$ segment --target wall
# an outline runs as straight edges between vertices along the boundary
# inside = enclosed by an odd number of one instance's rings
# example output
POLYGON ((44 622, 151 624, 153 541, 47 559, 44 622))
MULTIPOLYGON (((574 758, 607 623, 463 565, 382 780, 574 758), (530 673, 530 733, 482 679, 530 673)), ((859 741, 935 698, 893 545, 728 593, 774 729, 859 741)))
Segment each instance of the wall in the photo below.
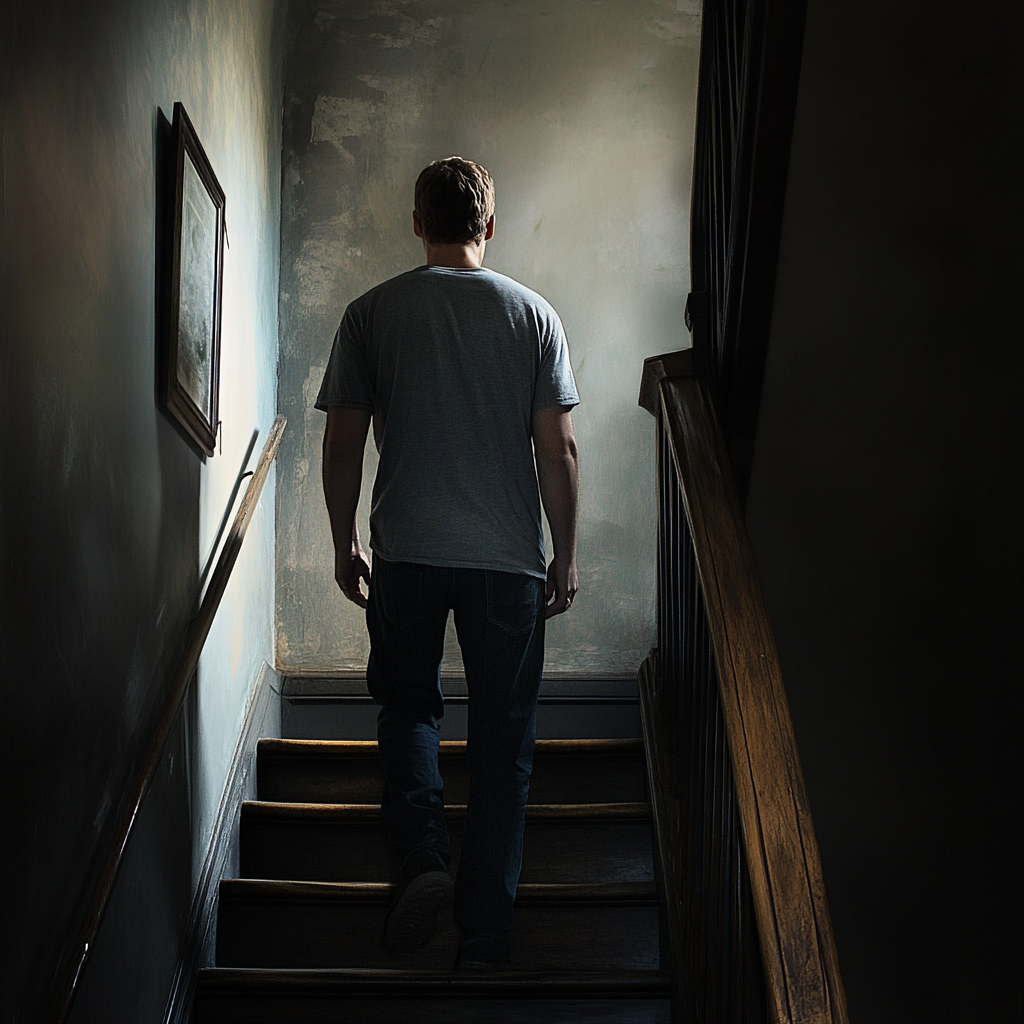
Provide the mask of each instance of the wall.
MULTIPOLYGON (((254 427, 265 437, 276 407, 276 340, 279 216, 280 90, 274 2, 61 3, 35 4, 17 1, 3 6, 2 344, 0 348, 2 507, 0 674, 4 705, 2 746, 4 969, 0 983, 0 1020, 36 1021, 109 839, 127 778, 151 727, 198 595, 199 575, 254 427), (222 383, 223 452, 203 464, 156 407, 155 394, 155 191, 159 109, 170 118, 175 99, 185 103, 226 193, 230 247, 225 257, 222 383)), ((274 485, 271 480, 217 619, 184 720, 177 725, 92 961, 82 978, 77 1020, 146 1021, 161 1018, 191 899, 253 680, 264 659, 272 660, 274 485)))
MULTIPOLYGON (((333 556, 320 483, 320 449, 325 417, 313 407, 337 325, 348 302, 374 284, 423 263, 422 247, 411 231, 412 185, 429 161, 456 153, 484 162, 496 179, 496 234, 487 251, 487 265, 541 292, 560 310, 567 332, 583 403, 574 414, 582 453, 583 489, 579 548, 581 592, 571 614, 549 623, 547 670, 633 673, 653 640, 654 469, 650 419, 636 405, 642 358, 689 344, 681 316, 688 285, 687 221, 699 25, 697 2, 499 3, 492 0, 427 0, 416 5, 362 2, 290 4, 283 156, 280 405, 295 427, 282 449, 278 541, 277 658, 285 672, 364 668, 368 647, 361 613, 343 599, 333 582, 333 556)), ((361 516, 363 536, 375 455, 369 445, 361 516)), ((444 667, 461 668, 450 637, 444 667)))
POLYGON ((1019 854, 1021 697, 1021 552, 1022 324, 1021 7, 987 0, 967 8, 948 3, 810 0, 773 326, 748 517, 772 615, 818 833, 853 1020, 862 1024, 1022 1021, 1019 854))

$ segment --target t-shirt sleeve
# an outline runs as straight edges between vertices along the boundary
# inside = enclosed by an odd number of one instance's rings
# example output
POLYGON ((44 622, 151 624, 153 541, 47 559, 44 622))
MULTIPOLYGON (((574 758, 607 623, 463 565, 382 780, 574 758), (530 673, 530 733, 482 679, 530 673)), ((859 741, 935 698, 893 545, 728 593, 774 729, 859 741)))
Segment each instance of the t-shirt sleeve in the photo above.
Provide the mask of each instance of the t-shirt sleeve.
POLYGON ((332 350, 315 406, 319 410, 325 411, 332 406, 374 409, 374 393, 361 326, 353 307, 349 306, 342 320, 334 339, 332 350))
POLYGON ((555 406, 576 406, 580 400, 570 362, 568 344, 561 322, 557 315, 552 311, 550 326, 541 348, 541 359, 534 392, 533 412, 555 406))

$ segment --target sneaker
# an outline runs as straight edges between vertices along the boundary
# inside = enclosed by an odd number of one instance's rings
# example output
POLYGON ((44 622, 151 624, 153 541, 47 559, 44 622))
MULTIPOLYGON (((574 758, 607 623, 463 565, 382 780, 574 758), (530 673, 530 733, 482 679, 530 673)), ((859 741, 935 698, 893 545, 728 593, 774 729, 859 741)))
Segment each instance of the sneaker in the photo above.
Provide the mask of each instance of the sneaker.
POLYGON ((455 962, 455 969, 482 972, 500 972, 510 970, 511 954, 508 942, 502 942, 486 936, 463 937, 460 943, 455 962))
POLYGON ((454 882, 447 871, 434 870, 416 876, 407 884, 393 904, 386 920, 383 938, 384 949, 396 954, 409 954, 427 944, 435 934, 438 911, 452 906, 454 895, 454 882))

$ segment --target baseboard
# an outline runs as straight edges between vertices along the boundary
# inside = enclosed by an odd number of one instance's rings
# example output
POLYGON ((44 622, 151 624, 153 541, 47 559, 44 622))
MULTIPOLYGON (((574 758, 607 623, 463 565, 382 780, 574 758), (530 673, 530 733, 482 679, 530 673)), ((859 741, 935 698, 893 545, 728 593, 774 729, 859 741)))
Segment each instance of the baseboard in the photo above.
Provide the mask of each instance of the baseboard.
MULTIPOLYGON (((564 697, 600 699, 622 697, 637 700, 636 673, 624 674, 612 674, 545 672, 540 690, 542 698, 559 698, 564 697)), ((287 698, 367 696, 365 672, 285 672, 283 676, 282 694, 287 698)), ((442 690, 446 697, 465 697, 468 693, 464 674, 441 672, 442 690)))
POLYGON ((281 678, 274 668, 264 661, 255 680, 219 804, 212 834, 193 899, 185 934, 163 1018, 164 1024, 187 1024, 191 1017, 196 982, 200 968, 213 965, 218 888, 221 879, 233 873, 233 866, 237 864, 239 810, 243 800, 254 798, 256 782, 256 744, 260 737, 276 737, 280 735, 281 678))

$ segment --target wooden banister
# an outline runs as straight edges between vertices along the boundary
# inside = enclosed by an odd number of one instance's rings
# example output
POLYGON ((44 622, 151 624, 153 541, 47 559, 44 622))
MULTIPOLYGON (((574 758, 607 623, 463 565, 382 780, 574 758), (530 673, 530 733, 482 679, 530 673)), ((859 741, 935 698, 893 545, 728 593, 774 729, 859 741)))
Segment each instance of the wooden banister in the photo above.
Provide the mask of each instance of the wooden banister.
POLYGON ((279 415, 274 421, 259 460, 233 522, 197 614, 190 624, 184 649, 171 680, 155 729, 133 779, 119 819, 116 833, 74 943, 69 947, 57 979, 49 1019, 56 1024, 63 1024, 71 1007, 78 981, 89 957, 112 892, 138 814, 151 786, 160 762, 165 744, 189 687, 266 480, 282 439, 287 420, 279 415))
MULTIPOLYGON (((659 602, 659 647, 700 647, 702 629, 709 638, 712 660, 704 675, 717 681, 718 704, 705 712, 720 716, 742 836, 743 869, 749 880, 765 982, 768 1019, 783 1024, 847 1024, 847 1011, 816 839, 772 632, 725 445, 708 390, 676 353, 646 361, 640 403, 658 418, 659 441, 671 465, 662 466, 660 486, 679 492, 662 495, 663 517, 685 519, 684 523, 661 523, 658 543, 669 529, 691 546, 698 584, 694 589, 699 608, 685 598, 678 607, 659 602)), ((645 718, 655 714, 666 721, 648 723, 652 741, 664 748, 661 760, 654 758, 652 785, 665 786, 665 774, 672 776, 677 798, 699 804, 704 794, 682 792, 702 775, 685 769, 675 775, 665 769, 664 758, 682 738, 673 737, 681 705, 669 689, 686 687, 685 678, 667 678, 659 657, 653 657, 640 677, 646 691, 645 718)), ((680 556, 659 559, 659 590, 674 585, 670 577, 680 556)), ((677 883, 672 898, 684 906, 688 895, 677 883)), ((674 661, 692 663, 693 653, 684 649, 674 661)), ((684 712, 692 717, 696 704, 689 703, 684 712)), ((686 870, 668 863, 666 872, 686 870)))

